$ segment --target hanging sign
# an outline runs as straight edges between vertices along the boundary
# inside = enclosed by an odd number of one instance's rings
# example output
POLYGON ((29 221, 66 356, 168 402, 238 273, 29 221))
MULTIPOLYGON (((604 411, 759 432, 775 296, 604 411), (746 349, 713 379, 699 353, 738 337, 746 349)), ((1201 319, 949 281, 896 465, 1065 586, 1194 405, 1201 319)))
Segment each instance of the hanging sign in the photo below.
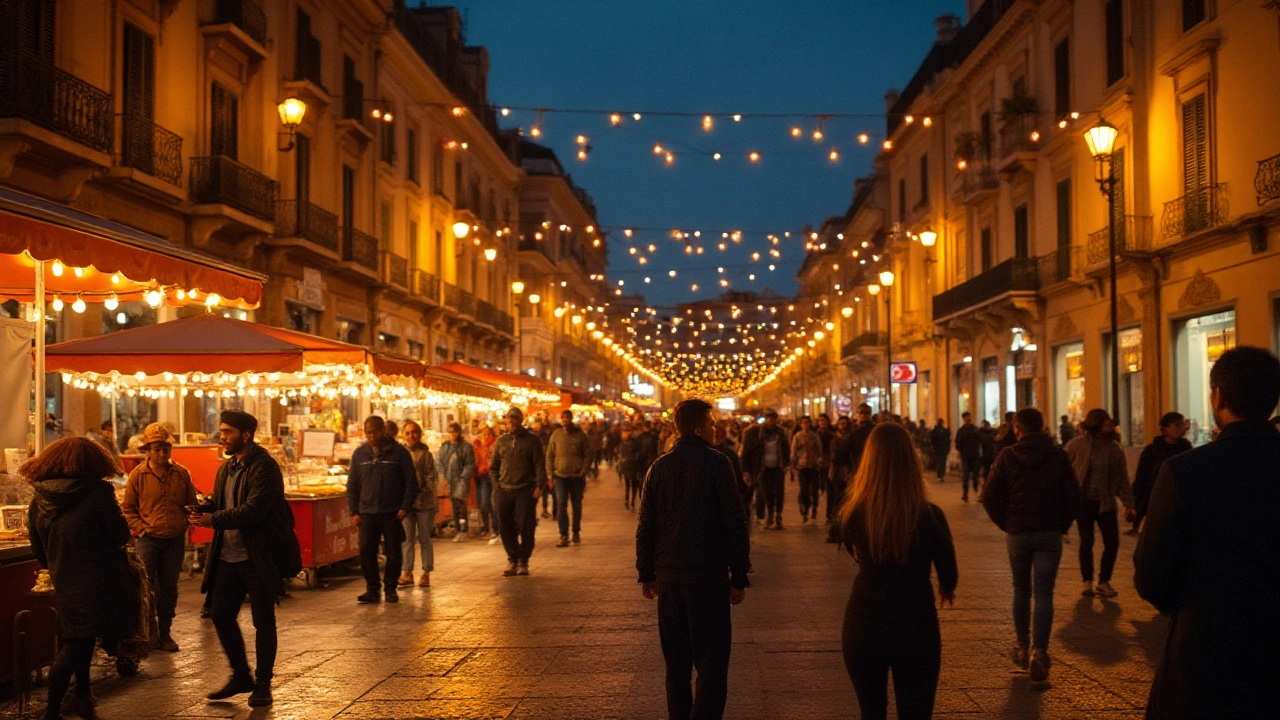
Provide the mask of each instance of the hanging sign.
POLYGON ((917 381, 917 364, 913 361, 907 362, 892 362, 890 365, 890 375, 892 383, 897 384, 915 384, 917 381))

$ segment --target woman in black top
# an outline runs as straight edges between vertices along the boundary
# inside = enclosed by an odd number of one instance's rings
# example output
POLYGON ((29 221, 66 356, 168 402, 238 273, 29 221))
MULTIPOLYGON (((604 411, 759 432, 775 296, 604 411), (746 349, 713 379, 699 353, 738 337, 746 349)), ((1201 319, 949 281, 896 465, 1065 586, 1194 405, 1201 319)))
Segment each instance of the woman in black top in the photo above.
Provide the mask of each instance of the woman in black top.
POLYGON ((926 500, 922 470, 906 429, 894 423, 882 423, 870 434, 863 457, 839 515, 844 544, 860 565, 844 618, 842 644, 845 664, 857 695, 864 720, 886 718, 888 709, 887 688, 889 670, 893 671, 898 717, 902 720, 931 717, 941 665, 941 638, 930 573, 931 565, 937 568, 940 599, 951 605, 958 578, 955 553, 947 521, 941 510, 926 500))

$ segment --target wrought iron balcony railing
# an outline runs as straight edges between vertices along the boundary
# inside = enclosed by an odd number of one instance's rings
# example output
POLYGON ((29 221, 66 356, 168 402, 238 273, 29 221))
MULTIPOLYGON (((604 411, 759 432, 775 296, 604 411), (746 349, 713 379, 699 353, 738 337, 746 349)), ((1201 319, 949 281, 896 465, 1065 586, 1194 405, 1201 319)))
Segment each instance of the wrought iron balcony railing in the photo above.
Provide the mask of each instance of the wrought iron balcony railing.
POLYGON ((1044 287, 1076 277, 1080 277, 1082 269, 1080 263, 1081 249, 1078 245, 1059 248, 1037 258, 1040 286, 1044 287))
POLYGON ((1036 291, 1039 287, 1039 266, 1036 258, 1011 258, 976 276, 938 295, 933 297, 933 316, 936 321, 951 316, 1009 293, 1019 291, 1036 291))
POLYGON ((477 322, 496 328, 497 318, 497 309, 491 304, 486 301, 477 299, 475 305, 475 315, 477 322))
POLYGON ((971 202, 999 190, 999 180, 993 168, 987 164, 979 166, 970 168, 959 174, 959 181, 957 191, 959 199, 963 202, 971 202))
POLYGON ((438 277, 433 274, 421 269, 415 269, 413 272, 413 284, 412 291, 415 295, 438 305, 440 302, 440 283, 438 277))
POLYGON ((390 252, 383 252, 384 265, 383 272, 384 281, 393 285, 408 289, 409 287, 409 277, 408 262, 406 258, 400 256, 390 252))
POLYGON ((1164 246, 1176 243, 1186 236, 1225 223, 1228 216, 1228 203, 1225 183, 1190 189, 1184 196, 1164 204, 1159 245, 1164 246))
POLYGON ((514 318, 509 314, 505 312, 499 311, 495 328, 508 335, 514 335, 515 327, 514 318))
POLYGON ((265 45, 267 41, 267 18, 262 8, 252 0, 216 0, 214 23, 229 23, 241 29, 247 35, 261 45, 265 45))
POLYGON ((112 95, 57 67, 51 62, 26 51, 15 49, 0 50, 0 116, 21 118, 95 150, 112 153, 114 121, 112 95))
POLYGON ((882 333, 871 331, 860 333, 851 340, 843 345, 841 349, 841 359, 843 360, 855 357, 864 350, 874 347, 882 347, 886 345, 886 336, 882 333))
POLYGON ((460 312, 462 304, 463 290, 459 287, 450 283, 442 283, 444 289, 443 296, 443 302, 444 306, 456 312, 460 312))
POLYGON ((183 172, 181 152, 183 141, 180 136, 148 120, 124 114, 122 118, 122 131, 121 165, 132 168, 175 185, 181 185, 183 172))
MULTIPOLYGON (((1148 216, 1125 215, 1123 227, 1118 229, 1118 234, 1116 238, 1116 252, 1143 252, 1151 250, 1151 236, 1152 218, 1148 216)), ((1088 267, 1108 263, 1110 225, 1089 234, 1086 247, 1086 260, 1088 267)))
POLYGON ((459 314, 470 317, 475 317, 476 309, 476 297, 469 291, 462 289, 460 301, 458 309, 459 314))
POLYGON ((200 204, 224 204, 265 221, 272 222, 276 220, 276 200, 278 185, 275 181, 243 164, 224 156, 191 157, 189 187, 192 200, 200 204))
POLYGON ((1039 149, 1039 143, 1031 138, 1036 131, 1037 116, 1033 114, 1025 114, 1011 119, 999 128, 999 146, 1000 158, 1006 158, 1015 153, 1024 152, 1033 152, 1039 149))
POLYGON ((1280 199, 1280 153, 1269 158, 1258 161, 1258 169, 1255 177, 1254 184, 1257 195, 1257 201, 1260 206, 1273 200, 1280 199))
POLYGON ((338 251, 338 218, 336 214, 327 211, 307 201, 291 200, 283 200, 278 203, 275 232, 277 237, 299 237, 334 252, 338 251))
POLYGON ((348 226, 342 228, 342 259, 368 269, 374 272, 378 272, 378 240, 369 234, 348 226))

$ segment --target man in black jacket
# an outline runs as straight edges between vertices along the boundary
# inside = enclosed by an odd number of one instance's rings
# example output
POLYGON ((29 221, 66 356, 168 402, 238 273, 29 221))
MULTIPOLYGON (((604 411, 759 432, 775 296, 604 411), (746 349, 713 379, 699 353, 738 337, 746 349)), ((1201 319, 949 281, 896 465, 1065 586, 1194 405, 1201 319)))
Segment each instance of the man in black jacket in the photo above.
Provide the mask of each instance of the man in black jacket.
POLYGON ((700 399, 684 400, 675 408, 675 420, 680 436, 672 450, 654 463, 645 481, 637 533, 637 567, 643 595, 648 599, 658 598, 658 622, 665 664, 668 710, 670 718, 721 718, 726 704, 728 668, 732 636, 730 606, 742 603, 748 583, 749 542, 742 502, 730 461, 711 447, 715 428, 711 406, 700 399), (696 694, 690 691, 691 670, 697 669, 696 694))
POLYGON ((412 455, 405 447, 393 441, 386 433, 385 421, 380 416, 371 416, 363 423, 366 441, 352 453, 346 491, 352 523, 359 528, 360 561, 367 591, 356 599, 360 604, 375 604, 381 602, 383 589, 388 603, 398 603, 397 583, 402 569, 403 519, 413 512, 418 489, 412 455), (378 553, 380 540, 384 544, 385 566, 379 578, 378 553))
POLYGON ((291 510, 285 500, 281 468, 265 449, 253 442, 258 423, 254 416, 239 410, 224 410, 220 416, 219 436, 221 446, 229 458, 217 472, 211 505, 203 506, 189 516, 190 525, 215 529, 201 590, 212 597, 211 618, 233 674, 224 687, 207 695, 210 700, 221 700, 251 692, 248 704, 256 708, 273 704, 271 688, 277 645, 275 605, 285 592, 284 579, 301 571, 301 559, 291 510), (256 682, 249 669, 244 641, 237 619, 240 607, 247 593, 256 635, 256 682))
MULTIPOLYGON (((741 458, 745 480, 758 485, 766 513, 765 529, 772 527, 782 531, 782 511, 785 487, 785 471, 790 462, 790 445, 787 433, 778 423, 777 411, 767 410, 764 424, 753 426, 745 433, 741 458)), ((762 509, 757 502, 757 516, 762 509)))
POLYGON ((507 577, 530 575, 528 565, 534 546, 537 521, 536 510, 537 499, 546 490, 547 480, 543 446, 538 436, 523 426, 523 412, 513 405, 506 414, 508 431, 495 442, 490 459, 490 477, 495 488, 494 501, 500 521, 499 525, 502 542, 508 558, 508 565, 503 575, 507 577))
POLYGON ((1047 648, 1053 620, 1053 593, 1062 550, 1062 537, 1075 519, 1080 501, 1080 489, 1071 462, 1065 451, 1055 445, 1053 437, 1046 433, 1043 415, 1033 407, 1016 412, 1012 428, 1018 439, 1009 451, 998 456, 983 489, 982 503, 991 520, 1007 534, 1007 545, 1013 578, 1013 613, 1017 643, 1011 658, 1020 669, 1029 669, 1033 680, 1045 681, 1050 666, 1047 648), (1034 623, 1031 614, 1032 592, 1035 596, 1034 623))
POLYGON ((980 491, 979 482, 979 467, 981 460, 982 445, 977 426, 973 422, 971 413, 966 411, 962 415, 962 426, 956 431, 955 440, 955 446, 961 457, 962 473, 962 500, 968 503, 970 482, 975 492, 980 491))
POLYGON ((951 450, 952 438, 951 431, 946 427, 942 418, 938 418, 935 426, 930 433, 930 439, 936 467, 938 482, 943 482, 946 473, 948 457, 951 450))
POLYGON ((1140 457, 1134 481, 1132 485, 1136 515, 1131 522, 1130 535, 1136 535, 1147 512, 1150 496, 1157 474, 1164 461, 1174 456, 1192 449, 1190 442, 1185 439, 1187 427, 1184 415, 1177 412, 1170 412, 1163 415, 1160 421, 1160 435, 1145 447, 1140 457))
POLYGON ((1146 522, 1135 552, 1135 584, 1140 596, 1170 618, 1168 639, 1149 696, 1146 717, 1273 717, 1280 704, 1280 615, 1274 606, 1280 591, 1280 493, 1280 432, 1266 420, 1280 398, 1280 361, 1265 349, 1241 346, 1223 353, 1209 373, 1210 404, 1220 432, 1214 442, 1164 461, 1150 498, 1146 522))

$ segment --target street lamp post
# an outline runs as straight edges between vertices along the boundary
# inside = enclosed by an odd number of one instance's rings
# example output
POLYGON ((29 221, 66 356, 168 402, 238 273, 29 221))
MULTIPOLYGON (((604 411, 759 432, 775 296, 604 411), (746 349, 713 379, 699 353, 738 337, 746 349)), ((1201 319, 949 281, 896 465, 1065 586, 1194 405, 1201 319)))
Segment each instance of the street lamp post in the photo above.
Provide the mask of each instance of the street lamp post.
POLYGON ((1085 133, 1085 140, 1095 161, 1095 178, 1108 202, 1109 280, 1110 308, 1111 360, 1110 364, 1111 406, 1112 417, 1118 419, 1120 413, 1119 392, 1119 357, 1116 240, 1115 195, 1116 181, 1112 156, 1118 132, 1116 128, 1103 121, 1085 133))
POLYGON ((525 283, 519 280, 514 280, 511 284, 510 288, 513 296, 511 304, 514 312, 513 325, 514 337, 516 346, 515 351, 515 360, 516 364, 515 371, 518 374, 523 374, 522 342, 521 331, 520 296, 524 293, 525 287, 525 283))
POLYGON ((887 379, 886 390, 889 395, 888 409, 892 415, 892 340, 891 331, 892 325, 891 302, 891 291, 895 278, 894 273, 887 269, 879 273, 880 284, 885 288, 886 322, 886 367, 887 379))

